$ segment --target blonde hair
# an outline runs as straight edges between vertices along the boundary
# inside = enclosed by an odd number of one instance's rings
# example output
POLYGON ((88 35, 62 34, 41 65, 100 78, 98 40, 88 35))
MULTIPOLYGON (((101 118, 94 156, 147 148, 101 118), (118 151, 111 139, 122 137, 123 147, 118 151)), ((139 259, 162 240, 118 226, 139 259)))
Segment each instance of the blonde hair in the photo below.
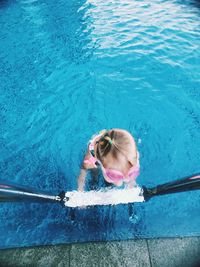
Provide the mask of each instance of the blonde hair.
POLYGON ((137 156, 137 151, 135 143, 133 138, 130 133, 124 130, 116 129, 111 129, 113 130, 106 131, 96 143, 97 144, 96 151, 96 155, 99 160, 103 163, 105 160, 106 156, 110 155, 113 159, 118 160, 122 154, 124 156, 128 163, 129 163, 133 166, 136 162, 137 156), (134 154, 134 150, 136 154, 135 156, 134 154))

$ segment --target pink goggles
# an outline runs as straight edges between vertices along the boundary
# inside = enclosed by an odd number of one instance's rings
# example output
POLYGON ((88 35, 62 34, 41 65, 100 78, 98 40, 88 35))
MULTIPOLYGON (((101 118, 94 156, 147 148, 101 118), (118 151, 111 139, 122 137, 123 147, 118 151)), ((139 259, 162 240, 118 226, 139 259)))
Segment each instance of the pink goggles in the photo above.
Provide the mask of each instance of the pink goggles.
POLYGON ((126 180, 131 181, 129 180, 134 180, 139 176, 140 170, 139 165, 137 165, 133 167, 132 166, 128 173, 128 177, 126 178, 124 178, 124 176, 122 172, 116 170, 110 169, 106 169, 101 165, 103 171, 106 176, 111 180, 116 183, 122 180, 126 180))

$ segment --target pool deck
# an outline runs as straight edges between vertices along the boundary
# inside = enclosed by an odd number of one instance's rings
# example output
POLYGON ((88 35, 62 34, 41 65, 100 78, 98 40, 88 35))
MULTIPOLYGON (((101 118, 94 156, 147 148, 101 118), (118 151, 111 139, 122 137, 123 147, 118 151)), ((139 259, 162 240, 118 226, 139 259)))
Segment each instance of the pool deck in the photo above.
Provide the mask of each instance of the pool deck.
POLYGON ((108 267, 150 267, 196 267, 200 266, 200 237, 186 237, 184 238, 169 238, 147 239, 131 240, 127 241, 99 242, 79 243, 75 244, 34 247, 30 248, 24 248, 0 250, 0 267, 33 267, 37 266, 42 267, 70 267, 108 267))

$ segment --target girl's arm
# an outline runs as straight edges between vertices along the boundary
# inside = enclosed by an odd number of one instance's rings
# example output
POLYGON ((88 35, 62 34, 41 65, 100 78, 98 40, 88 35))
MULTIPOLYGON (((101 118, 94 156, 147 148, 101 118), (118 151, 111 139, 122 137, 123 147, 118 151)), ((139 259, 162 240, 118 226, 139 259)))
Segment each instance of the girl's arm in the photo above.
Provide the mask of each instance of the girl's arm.
POLYGON ((87 170, 89 169, 93 169, 98 167, 95 164, 96 161, 94 157, 93 158, 89 152, 88 151, 84 158, 81 169, 80 174, 78 178, 78 191, 84 191, 85 181, 86 176, 87 174, 87 170))
POLYGON ((83 168, 81 168, 80 174, 78 178, 78 191, 84 191, 85 181, 86 176, 87 174, 87 170, 83 168))

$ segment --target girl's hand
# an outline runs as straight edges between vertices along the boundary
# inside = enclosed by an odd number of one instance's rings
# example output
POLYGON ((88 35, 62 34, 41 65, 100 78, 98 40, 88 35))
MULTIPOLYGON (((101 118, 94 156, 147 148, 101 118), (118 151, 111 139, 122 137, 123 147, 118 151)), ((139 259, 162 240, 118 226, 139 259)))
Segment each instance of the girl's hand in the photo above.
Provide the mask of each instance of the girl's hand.
POLYGON ((126 183, 126 188, 129 189, 134 189, 132 188, 137 187, 137 184, 135 180, 131 180, 133 181, 128 181, 130 182, 126 183))

